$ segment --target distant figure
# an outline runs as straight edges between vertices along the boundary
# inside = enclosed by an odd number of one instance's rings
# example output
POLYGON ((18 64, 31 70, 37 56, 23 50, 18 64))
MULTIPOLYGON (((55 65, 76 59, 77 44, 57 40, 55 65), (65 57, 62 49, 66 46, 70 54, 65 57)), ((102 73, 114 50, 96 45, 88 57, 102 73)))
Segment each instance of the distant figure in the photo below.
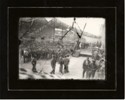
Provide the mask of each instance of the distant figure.
POLYGON ((33 68, 32 66, 32 71, 35 72, 37 72, 36 67, 37 59, 33 57, 32 63, 31 61, 33 68))
POLYGON ((55 53, 54 55, 52 55, 51 65, 52 67, 52 71, 49 73, 54 74, 55 74, 55 69, 56 67, 57 57, 55 53))
POLYGON ((59 71, 61 73, 63 73, 63 68, 64 60, 63 62, 63 57, 62 54, 59 58, 59 62, 60 66, 59 71))
POLYGON ((28 51, 24 49, 25 50, 22 50, 21 54, 22 54, 24 61, 24 63, 26 63, 28 55, 28 51))
POLYGON ((93 50, 92 53, 92 58, 95 60, 99 60, 100 59, 99 50, 93 50))
POLYGON ((65 73, 69 73, 69 70, 68 66, 70 61, 68 57, 70 56, 66 56, 64 59, 64 71, 65 73))
POLYGON ((90 67, 88 75, 89 77, 88 78, 90 78, 90 77, 93 78, 95 77, 95 75, 97 68, 96 61, 94 60, 92 60, 92 62, 89 67, 90 67))
POLYGON ((85 73, 89 71, 89 69, 91 62, 89 59, 89 58, 88 56, 86 60, 84 60, 83 65, 83 79, 85 74, 85 73))

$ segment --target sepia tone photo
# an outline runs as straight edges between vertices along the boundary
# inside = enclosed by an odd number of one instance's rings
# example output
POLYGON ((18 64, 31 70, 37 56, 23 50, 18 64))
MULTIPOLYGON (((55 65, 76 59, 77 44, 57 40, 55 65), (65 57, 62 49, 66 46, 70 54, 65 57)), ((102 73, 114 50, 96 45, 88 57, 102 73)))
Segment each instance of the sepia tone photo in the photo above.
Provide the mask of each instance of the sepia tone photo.
POLYGON ((29 80, 27 79, 34 80, 49 79, 64 80, 68 79, 79 80, 105 80, 106 78, 106 68, 105 64, 106 60, 106 46, 105 42, 106 42, 105 36, 106 32, 106 24, 105 26, 106 21, 105 18, 97 17, 44 17, 21 17, 19 20, 18 33, 18 37, 21 42, 19 46, 19 79, 24 80, 29 80))

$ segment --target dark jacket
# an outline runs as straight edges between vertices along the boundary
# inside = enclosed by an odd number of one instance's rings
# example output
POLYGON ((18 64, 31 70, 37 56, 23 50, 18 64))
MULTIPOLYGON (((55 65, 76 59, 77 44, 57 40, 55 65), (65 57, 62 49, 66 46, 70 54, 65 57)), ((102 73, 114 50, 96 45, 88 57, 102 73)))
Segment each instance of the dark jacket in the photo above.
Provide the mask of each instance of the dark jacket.
POLYGON ((35 65, 36 65, 37 61, 35 57, 32 61, 32 64, 35 65))

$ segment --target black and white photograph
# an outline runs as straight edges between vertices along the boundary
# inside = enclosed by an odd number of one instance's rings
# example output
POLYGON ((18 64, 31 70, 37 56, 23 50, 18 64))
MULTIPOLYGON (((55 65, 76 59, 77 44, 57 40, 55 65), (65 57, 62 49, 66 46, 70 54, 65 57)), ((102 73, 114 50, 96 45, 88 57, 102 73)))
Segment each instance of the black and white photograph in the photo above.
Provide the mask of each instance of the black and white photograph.
POLYGON ((19 46, 19 52, 18 50, 19 58, 19 65, 18 67, 19 71, 19 75, 18 75, 20 80, 40 80, 44 79, 51 80, 49 79, 64 80, 97 80, 106 80, 106 36, 105 38, 106 30, 106 19, 102 17, 21 17, 19 18, 18 31, 18 38, 21 42, 19 46))
POLYGON ((25 0, 25 2, 21 0, 16 1, 12 0, 4 0, 1 2, 0 19, 0 39, 1 43, 0 48, 1 57, 0 66, 0 98, 7 99, 123 99, 124 97, 124 30, 124 0, 52 0, 25 0))

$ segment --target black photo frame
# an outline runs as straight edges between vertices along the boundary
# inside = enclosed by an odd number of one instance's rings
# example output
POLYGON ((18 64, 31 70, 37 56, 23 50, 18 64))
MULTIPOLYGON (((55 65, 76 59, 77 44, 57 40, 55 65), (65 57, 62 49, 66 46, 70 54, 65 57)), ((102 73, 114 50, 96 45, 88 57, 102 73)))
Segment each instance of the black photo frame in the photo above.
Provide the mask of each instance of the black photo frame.
MULTIPOLYGON (((90 6, 92 7, 86 6, 76 6, 73 2, 74 6, 65 6, 67 7, 59 6, 60 7, 52 6, 41 6, 37 5, 34 7, 27 6, 25 7, 19 6, 23 3, 17 3, 18 6, 11 6, 11 5, 15 5, 14 3, 10 2, 6 10, 6 18, 2 17, 4 21, 2 23, 6 25, 6 29, 4 27, 2 32, 6 33, 2 40, 4 39, 8 40, 6 41, 7 47, 5 51, 6 51, 7 58, 3 58, 4 62, 1 69, 2 75, 5 78, 1 78, 1 80, 5 79, 5 80, 1 82, 3 87, 2 90, 3 91, 2 98, 123 98, 123 88, 123 46, 122 48, 123 40, 123 17, 121 12, 119 11, 123 11, 122 7, 118 6, 122 4, 117 5, 116 6, 114 2, 111 7, 107 5, 111 5, 107 3, 106 6, 90 6), (18 49, 20 42, 18 38, 18 28, 19 18, 21 17, 96 17, 105 18, 106 20, 106 58, 107 62, 106 63, 106 80, 82 80, 84 81, 78 80, 19 80, 18 77, 18 49), (6 68, 3 68, 4 64, 6 68)), ((50 1, 47 2, 51 5, 50 1)), ((62 2, 62 4, 64 3, 66 2, 62 2)), ((78 2, 75 4, 79 4, 78 2)), ((94 5, 96 5, 95 2, 94 5)))

